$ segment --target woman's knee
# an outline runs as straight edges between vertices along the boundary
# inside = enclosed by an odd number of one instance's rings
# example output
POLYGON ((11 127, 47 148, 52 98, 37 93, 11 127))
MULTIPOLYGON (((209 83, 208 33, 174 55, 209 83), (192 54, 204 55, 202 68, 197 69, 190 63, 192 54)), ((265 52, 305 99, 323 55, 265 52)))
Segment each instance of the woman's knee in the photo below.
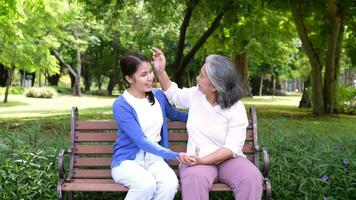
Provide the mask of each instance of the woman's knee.
POLYGON ((141 179, 141 181, 137 182, 136 182, 129 188, 139 191, 144 192, 148 194, 152 193, 153 194, 156 190, 157 186, 156 183, 156 179, 155 181, 154 177, 148 176, 141 179))

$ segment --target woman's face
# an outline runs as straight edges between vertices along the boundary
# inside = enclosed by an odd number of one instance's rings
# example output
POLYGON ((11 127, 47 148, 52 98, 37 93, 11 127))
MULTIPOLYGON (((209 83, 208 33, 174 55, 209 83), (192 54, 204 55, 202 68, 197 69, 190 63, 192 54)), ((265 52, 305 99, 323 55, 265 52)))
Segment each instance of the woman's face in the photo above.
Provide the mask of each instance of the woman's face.
POLYGON ((132 89, 133 89, 137 92, 142 93, 149 92, 153 89, 152 88, 154 77, 153 70, 152 72, 151 65, 147 62, 143 62, 137 67, 137 71, 131 76, 127 76, 125 77, 126 79, 130 84, 132 89))
POLYGON ((216 90, 214 86, 212 85, 207 76, 206 68, 205 64, 201 67, 200 73, 197 77, 197 81, 198 87, 201 92, 207 96, 213 94, 215 94, 216 90))

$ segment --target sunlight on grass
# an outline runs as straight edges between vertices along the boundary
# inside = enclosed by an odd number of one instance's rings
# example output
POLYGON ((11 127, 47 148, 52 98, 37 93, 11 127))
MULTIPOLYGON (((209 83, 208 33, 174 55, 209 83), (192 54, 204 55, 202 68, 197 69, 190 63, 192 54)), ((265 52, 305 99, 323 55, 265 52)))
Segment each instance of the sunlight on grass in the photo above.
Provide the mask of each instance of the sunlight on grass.
POLYGON ((10 101, 6 103, 0 102, 0 108, 5 107, 11 107, 15 106, 28 105, 27 103, 16 101, 10 101))
MULTIPOLYGON (((111 112, 111 107, 115 97, 89 96, 85 96, 79 97, 68 95, 61 95, 55 96, 51 99, 33 98, 29 98, 22 95, 10 95, 9 98, 11 102, 0 107, 0 118, 17 118, 40 117, 53 116, 58 115, 69 114, 73 106, 79 107, 79 110, 92 109, 101 109, 101 112, 111 112), (11 105, 12 100, 14 102, 18 102, 17 105, 11 105)), ((89 111, 94 113, 95 111, 89 111)))

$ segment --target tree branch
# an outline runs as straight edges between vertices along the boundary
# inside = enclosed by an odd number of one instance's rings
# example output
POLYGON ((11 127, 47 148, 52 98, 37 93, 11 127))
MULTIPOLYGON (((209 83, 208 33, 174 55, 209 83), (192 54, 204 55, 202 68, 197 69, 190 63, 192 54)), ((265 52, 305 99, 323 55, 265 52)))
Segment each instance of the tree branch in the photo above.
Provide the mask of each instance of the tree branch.
POLYGON ((189 3, 188 3, 186 12, 182 23, 180 29, 180 33, 178 42, 177 51, 174 63, 173 62, 173 67, 175 67, 179 68, 181 60, 183 59, 181 59, 183 56, 184 46, 187 29, 189 25, 190 20, 192 16, 193 11, 199 0, 193 0, 189 3))
POLYGON ((76 77, 77 75, 76 73, 72 68, 64 59, 60 53, 56 50, 52 50, 52 51, 57 58, 59 59, 62 64, 66 66, 72 75, 76 77))

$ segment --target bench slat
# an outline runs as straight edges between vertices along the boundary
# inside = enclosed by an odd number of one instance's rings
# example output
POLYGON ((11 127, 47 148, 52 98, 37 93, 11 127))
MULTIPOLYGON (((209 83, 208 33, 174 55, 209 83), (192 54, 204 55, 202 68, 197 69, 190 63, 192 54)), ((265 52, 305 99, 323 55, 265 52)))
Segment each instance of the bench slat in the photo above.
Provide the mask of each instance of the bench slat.
MULTIPOLYGON (((76 144, 73 149, 75 154, 87 154, 91 155, 100 154, 98 155, 112 154, 113 150, 113 146, 111 145, 82 145, 76 144)), ((186 144, 171 144, 169 148, 174 151, 179 152, 186 152, 186 144)), ((250 144, 245 144, 243 148, 243 152, 247 154, 254 153, 254 148, 253 144, 248 143, 250 144)))
POLYGON ((117 126, 115 122, 113 121, 77 121, 75 125, 76 125, 75 128, 77 130, 116 130, 117 128, 117 126))
MULTIPOLYGON (((93 155, 97 154, 99 155, 112 154, 113 150, 113 146, 111 145, 80 145, 76 144, 73 149, 75 154, 86 154, 93 155)), ((186 152, 186 144, 172 144, 171 146, 170 144, 170 149, 177 152, 186 152)), ((253 144, 252 144, 248 143, 250 144, 245 144, 243 148, 243 152, 246 154, 249 154, 254 153, 254 148, 253 144)))
MULTIPOLYGON (((77 133, 75 138, 75 142, 115 142, 117 135, 116 137, 116 133, 77 133)), ((180 133, 182 132, 178 133, 170 133, 169 136, 169 141, 174 142, 184 142, 188 140, 188 136, 186 132, 180 133)), ((246 134, 246 141, 252 141, 253 139, 253 135, 252 130, 248 130, 246 134)))
POLYGON ((73 167, 102 167, 111 166, 112 157, 101 157, 95 158, 97 157, 84 157, 86 158, 75 156, 73 165, 75 166, 73 167))
POLYGON ((74 168, 73 171, 73 178, 112 178, 111 175, 111 169, 89 169, 81 170, 83 169, 74 168))
MULTIPOLYGON (((90 179, 86 179, 86 181, 80 182, 79 183, 77 178, 77 181, 68 183, 63 183, 62 186, 62 191, 82 191, 82 192, 86 191, 91 192, 89 191, 94 191, 111 192, 109 191, 117 192, 128 191, 128 188, 121 184, 119 184, 113 183, 112 179, 110 184, 110 182, 105 182, 101 183, 96 181, 94 182, 90 182, 91 180, 90 179)), ((231 191, 231 189, 228 185, 221 183, 215 183, 213 186, 211 191, 231 191)), ((107 180, 106 178, 105 181, 107 180)))
MULTIPOLYGON (((117 126, 115 121, 77 121, 76 123, 75 130, 117 130, 117 126)), ((177 121, 173 122, 169 122, 168 124, 168 128, 171 129, 179 129, 177 130, 183 129, 183 131, 186 127, 185 123, 181 122, 175 122, 177 121)), ((248 129, 252 129, 251 122, 251 120, 249 120, 249 122, 248 129)))
POLYGON ((77 133, 76 138, 75 136, 75 141, 78 142, 115 142, 115 141, 117 137, 117 133, 77 133))

